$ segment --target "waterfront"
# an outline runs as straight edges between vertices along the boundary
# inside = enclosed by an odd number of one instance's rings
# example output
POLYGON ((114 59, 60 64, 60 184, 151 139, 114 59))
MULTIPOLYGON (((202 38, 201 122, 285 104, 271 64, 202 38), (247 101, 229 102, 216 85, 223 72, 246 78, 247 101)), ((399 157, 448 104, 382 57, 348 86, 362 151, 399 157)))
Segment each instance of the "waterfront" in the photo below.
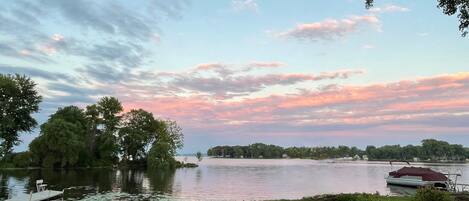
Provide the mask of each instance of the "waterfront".
MULTIPOLYGON (((392 169, 387 162, 368 162, 364 161, 336 162, 329 160, 319 161, 303 159, 226 159, 204 158, 197 168, 178 169, 174 171, 119 170, 107 169, 47 170, 0 170, 1 182, 0 199, 4 199, 10 196, 28 192, 35 188, 35 179, 44 179, 52 189, 61 190, 66 187, 65 198, 74 199, 104 200, 109 199, 120 200, 130 199, 149 200, 157 199, 178 200, 260 200, 287 198, 291 199, 327 193, 343 193, 362 192, 399 195, 413 193, 414 189, 398 187, 388 187, 383 178, 390 170, 399 168, 395 165, 392 169)), ((469 184, 469 165, 463 164, 413 164, 417 166, 429 166, 433 169, 445 172, 462 173, 463 177, 459 181, 469 184)), ((195 157, 187 157, 188 162, 196 162, 195 157)), ((184 161, 183 157, 177 158, 184 161)))

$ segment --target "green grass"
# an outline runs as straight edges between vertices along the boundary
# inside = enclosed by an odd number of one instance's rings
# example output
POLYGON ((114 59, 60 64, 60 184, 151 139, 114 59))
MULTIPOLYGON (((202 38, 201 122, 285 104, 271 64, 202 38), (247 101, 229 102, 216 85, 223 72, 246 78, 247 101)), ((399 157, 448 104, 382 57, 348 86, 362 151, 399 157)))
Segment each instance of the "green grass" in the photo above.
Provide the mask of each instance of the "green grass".
MULTIPOLYGON (((301 199, 295 200, 293 201, 414 201, 413 197, 391 196, 386 196, 371 194, 340 194, 336 195, 323 195, 311 197, 305 197, 301 199)), ((277 200, 280 201, 290 201, 288 200, 277 200)))
POLYGON ((432 188, 422 188, 418 189, 416 195, 412 196, 390 196, 375 194, 358 193, 352 194, 341 194, 333 195, 329 194, 316 196, 312 197, 305 197, 301 199, 293 200, 276 200, 279 201, 469 201, 469 193, 451 193, 444 191, 437 190, 432 188))

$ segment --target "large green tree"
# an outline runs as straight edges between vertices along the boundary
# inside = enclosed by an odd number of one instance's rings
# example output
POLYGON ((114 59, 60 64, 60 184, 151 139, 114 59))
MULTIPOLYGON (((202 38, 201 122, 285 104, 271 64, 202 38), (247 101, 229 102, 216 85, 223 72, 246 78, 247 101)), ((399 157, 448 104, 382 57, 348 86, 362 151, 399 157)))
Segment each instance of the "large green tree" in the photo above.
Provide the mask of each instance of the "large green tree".
MULTIPOLYGON (((98 159, 101 160, 113 163, 117 162, 118 158, 119 149, 117 137, 120 122, 122 117, 121 117, 120 113, 122 113, 123 109, 122 105, 118 99, 114 97, 102 97, 96 105, 96 108, 89 108, 88 107, 89 111, 96 109, 100 118, 93 119, 103 128, 99 133, 99 135, 95 136, 96 140, 96 144, 95 153, 98 159)), ((89 113, 95 113, 93 111, 89 113)))
POLYGON ((85 114, 83 110, 75 106, 68 106, 63 108, 59 108, 57 112, 51 115, 47 122, 42 125, 40 134, 30 145, 31 152, 36 163, 45 167, 62 167, 85 166, 91 165, 92 159, 92 155, 87 148, 86 143, 89 142, 87 131, 87 123, 85 114))
POLYGON ((123 118, 122 128, 119 131, 119 138, 123 156, 123 160, 134 160, 144 158, 146 157, 146 150, 152 141, 157 138, 159 132, 162 128, 163 125, 153 117, 153 114, 148 112, 141 109, 136 110, 132 110, 124 115, 123 118))
POLYGON ((91 153, 95 153, 96 149, 96 137, 99 135, 100 131, 98 127, 100 124, 101 120, 99 116, 100 115, 96 104, 92 104, 87 106, 85 112, 86 123, 86 127, 88 135, 88 142, 87 140, 88 145, 88 149, 91 153))
POLYGON ((150 168, 169 169, 175 168, 176 164, 176 160, 174 159, 177 149, 182 148, 183 144, 183 136, 182 129, 177 125, 175 121, 168 120, 164 121, 159 120, 160 124, 162 124, 161 130, 160 128, 158 135, 155 139, 149 152, 147 159, 147 164, 150 168))
MULTIPOLYGON (((457 13, 457 16, 460 22, 459 29, 463 37, 467 35, 468 31, 469 23, 469 0, 437 0, 438 4, 437 7, 441 9, 442 9, 443 13, 447 15, 453 15, 457 13)), ((373 7, 374 0, 365 0, 366 8, 370 8, 373 7)))
POLYGON ((80 154, 85 147, 83 141, 77 133, 82 132, 81 125, 76 124, 60 119, 52 119, 41 126, 41 135, 30 144, 30 151, 32 152, 34 160, 38 165, 45 167, 72 167, 77 165, 80 159, 80 154))
POLYGON ((6 154, 11 153, 13 147, 20 143, 19 136, 19 132, 30 132, 37 124, 36 120, 31 115, 39 110, 39 104, 42 100, 36 89, 36 84, 30 78, 16 74, 17 75, 6 75, 0 74, 0 143, 1 141, 0 157, 2 157, 6 154))

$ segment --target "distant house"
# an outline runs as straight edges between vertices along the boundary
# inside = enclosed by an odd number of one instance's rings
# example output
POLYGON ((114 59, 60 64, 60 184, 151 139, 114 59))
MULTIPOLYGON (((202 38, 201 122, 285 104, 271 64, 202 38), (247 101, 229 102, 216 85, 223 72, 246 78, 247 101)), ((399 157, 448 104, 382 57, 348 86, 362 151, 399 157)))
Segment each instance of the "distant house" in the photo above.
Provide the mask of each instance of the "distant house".
POLYGON ((283 155, 282 153, 282 158, 289 158, 289 156, 288 155, 284 153, 283 155))
POLYGON ((363 160, 368 161, 369 159, 367 155, 363 155, 362 158, 363 160))
POLYGON ((413 160, 415 162, 419 162, 420 160, 418 157, 414 157, 413 160))
POLYGON ((361 159, 359 155, 355 155, 353 158, 353 160, 360 160, 361 159))

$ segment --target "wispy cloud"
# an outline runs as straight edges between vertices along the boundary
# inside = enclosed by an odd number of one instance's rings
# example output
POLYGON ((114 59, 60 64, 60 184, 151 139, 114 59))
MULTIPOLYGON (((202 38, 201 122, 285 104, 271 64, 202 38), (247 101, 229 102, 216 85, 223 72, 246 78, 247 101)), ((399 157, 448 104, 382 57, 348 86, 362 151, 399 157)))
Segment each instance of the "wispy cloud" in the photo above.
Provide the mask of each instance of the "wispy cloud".
POLYGON ((246 99, 234 102, 230 101, 214 102, 203 96, 198 96, 171 98, 157 98, 146 101, 127 101, 127 107, 139 107, 148 108, 158 114, 165 114, 184 122, 192 128, 204 127, 205 131, 221 134, 225 131, 267 133, 272 132, 287 135, 291 133, 300 133, 307 136, 311 133, 319 132, 323 134, 333 131, 350 132, 354 130, 373 129, 395 131, 405 127, 406 132, 419 132, 431 130, 436 133, 445 130, 469 130, 467 124, 456 122, 463 122, 469 120, 469 73, 457 73, 452 74, 409 80, 360 86, 338 86, 322 90, 306 90, 297 94, 288 94, 246 99), (451 119, 451 121, 440 121, 443 119, 451 119))
POLYGON ((149 44, 148 40, 159 42, 160 22, 165 19, 180 19, 182 10, 189 4, 187 0, 164 1, 160 0, 145 0, 139 2, 144 9, 135 10, 126 3, 111 0, 95 1, 78 0, 71 2, 65 2, 60 0, 40 1, 31 1, 19 0, 2 4, 0 16, 0 33, 4 36, 0 40, 0 44, 10 44, 0 51, 0 56, 10 57, 21 61, 25 59, 34 62, 53 63, 59 60, 58 56, 65 56, 70 59, 77 60, 81 63, 114 65, 120 68, 131 68, 140 67, 147 58, 146 55, 153 44, 149 44), (49 27, 53 24, 66 24, 68 28, 62 32, 50 33, 49 27))
POLYGON ((373 15, 365 15, 363 16, 354 16, 347 18, 336 20, 338 19, 327 19, 320 22, 306 23, 299 24, 294 28, 284 32, 277 35, 280 37, 285 37, 292 38, 300 40, 309 41, 314 41, 335 40, 346 36, 352 33, 358 31, 362 27, 370 26, 376 30, 380 32, 380 21, 377 16, 373 15))
POLYGON ((411 10, 408 8, 397 5, 389 4, 391 5, 387 5, 380 7, 374 7, 369 10, 372 13, 385 13, 402 12, 408 12, 411 10))
POLYGON ((257 0, 233 0, 231 3, 232 9, 235 11, 245 11, 247 10, 257 12, 258 10, 258 5, 256 1, 257 0))
POLYGON ((248 64, 249 67, 266 68, 276 68, 281 67, 286 65, 285 63, 279 62, 264 62, 258 61, 254 61, 248 64))
POLYGON ((365 49, 373 49, 376 47, 374 45, 370 44, 366 44, 362 45, 362 48, 365 49))
POLYGON ((51 72, 35 68, 29 67, 16 66, 12 66, 0 64, 0 73, 9 74, 22 74, 30 76, 37 78, 41 78, 50 81, 62 81, 70 83, 76 83, 77 80, 74 77, 64 73, 59 73, 51 72))

